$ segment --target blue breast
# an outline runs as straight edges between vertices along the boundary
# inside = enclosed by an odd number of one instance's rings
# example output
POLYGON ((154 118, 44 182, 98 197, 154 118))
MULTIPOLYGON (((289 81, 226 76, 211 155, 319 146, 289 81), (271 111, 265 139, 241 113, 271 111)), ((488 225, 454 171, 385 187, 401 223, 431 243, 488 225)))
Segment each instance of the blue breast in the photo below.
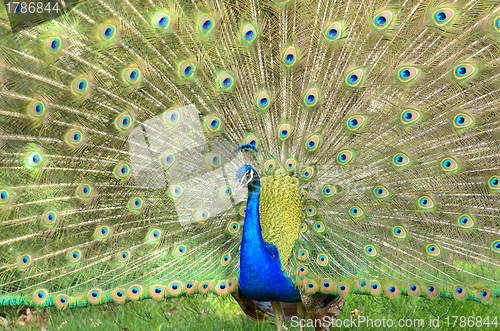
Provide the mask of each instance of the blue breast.
POLYGON ((240 254, 240 276, 239 281, 241 289, 244 295, 252 300, 265 301, 273 301, 296 302, 300 301, 300 296, 298 291, 287 275, 283 272, 277 248, 273 244, 264 242, 261 231, 259 212, 259 204, 260 186, 251 190, 249 186, 249 194, 247 204, 240 254))

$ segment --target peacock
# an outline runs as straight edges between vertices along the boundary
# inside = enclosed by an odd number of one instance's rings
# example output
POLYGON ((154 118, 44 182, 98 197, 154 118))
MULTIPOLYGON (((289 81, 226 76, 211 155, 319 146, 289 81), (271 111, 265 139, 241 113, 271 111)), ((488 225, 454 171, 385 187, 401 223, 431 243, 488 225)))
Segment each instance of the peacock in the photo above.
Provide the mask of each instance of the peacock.
POLYGON ((402 296, 474 300, 487 305, 500 296, 500 2, 492 0, 363 0, 149 0, 91 0, 38 2, 10 2, 1 10, 0 37, 0 305, 67 308, 208 293, 233 296, 248 316, 260 321, 273 314, 281 331, 285 319, 295 316, 316 320, 336 315, 349 293, 398 298, 402 296))

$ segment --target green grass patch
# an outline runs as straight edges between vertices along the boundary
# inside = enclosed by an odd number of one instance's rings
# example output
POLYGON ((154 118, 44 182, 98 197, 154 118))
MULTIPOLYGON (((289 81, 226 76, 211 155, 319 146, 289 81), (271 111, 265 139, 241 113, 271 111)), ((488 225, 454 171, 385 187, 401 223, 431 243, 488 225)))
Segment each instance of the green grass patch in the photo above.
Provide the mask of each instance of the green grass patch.
MULTIPOLYGON (((61 311, 53 307, 35 310, 30 317, 30 322, 22 318, 26 315, 26 308, 0 307, 0 313, 8 322, 7 330, 42 330, 42 325, 49 330, 119 330, 123 331, 146 330, 167 330, 248 331, 276 331, 272 318, 268 321, 260 323, 252 321, 242 313, 238 305, 231 296, 220 297, 215 295, 196 295, 187 297, 173 298, 163 301, 144 300, 137 302, 128 302, 122 305, 112 304, 69 309, 61 311)), ((342 328, 332 328, 332 330, 347 330, 447 330, 500 329, 493 322, 500 320, 500 301, 496 300, 492 305, 486 305, 476 302, 459 302, 455 300, 416 298, 403 297, 393 300, 382 296, 378 297, 363 295, 350 295, 343 306, 337 323, 342 322, 342 328), (367 321, 362 323, 357 318, 350 315, 356 310, 361 313, 361 319, 371 319, 373 324, 367 321), (489 316, 489 325, 484 323, 489 316), (399 327, 400 319, 403 324, 399 327), (435 322, 439 317, 439 323, 435 322)), ((299 330, 292 322, 287 320, 286 325, 291 330, 299 330)), ((315 329, 311 327, 305 327, 307 331, 315 329)))

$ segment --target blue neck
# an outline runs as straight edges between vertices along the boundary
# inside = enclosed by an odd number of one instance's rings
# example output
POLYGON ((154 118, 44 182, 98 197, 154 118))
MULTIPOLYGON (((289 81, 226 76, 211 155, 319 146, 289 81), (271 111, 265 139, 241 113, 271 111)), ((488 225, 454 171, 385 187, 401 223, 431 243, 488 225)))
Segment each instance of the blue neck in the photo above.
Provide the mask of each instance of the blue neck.
POLYGON ((298 291, 284 272, 283 272, 277 248, 272 244, 264 242, 261 230, 259 211, 260 185, 260 181, 257 177, 248 187, 248 195, 246 213, 240 252, 240 278, 239 282, 242 291, 245 296, 253 300, 264 301, 276 301, 295 302, 300 301, 300 296, 298 291))

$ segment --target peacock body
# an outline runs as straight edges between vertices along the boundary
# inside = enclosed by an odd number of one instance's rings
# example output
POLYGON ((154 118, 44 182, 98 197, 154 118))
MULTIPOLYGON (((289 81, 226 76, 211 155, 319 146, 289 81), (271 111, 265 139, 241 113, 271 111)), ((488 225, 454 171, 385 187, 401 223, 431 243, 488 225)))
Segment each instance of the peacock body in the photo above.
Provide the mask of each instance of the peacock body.
POLYGON ((276 0, 152 1, 86 0, 29 28, 13 29, 24 18, 22 8, 3 8, 0 28, 0 304, 67 307, 204 293, 232 294, 245 301, 303 302, 308 315, 350 293, 384 295, 395 299, 402 295, 451 298, 487 303, 500 295, 500 186, 499 107, 500 4, 496 1, 344 1, 276 0))

